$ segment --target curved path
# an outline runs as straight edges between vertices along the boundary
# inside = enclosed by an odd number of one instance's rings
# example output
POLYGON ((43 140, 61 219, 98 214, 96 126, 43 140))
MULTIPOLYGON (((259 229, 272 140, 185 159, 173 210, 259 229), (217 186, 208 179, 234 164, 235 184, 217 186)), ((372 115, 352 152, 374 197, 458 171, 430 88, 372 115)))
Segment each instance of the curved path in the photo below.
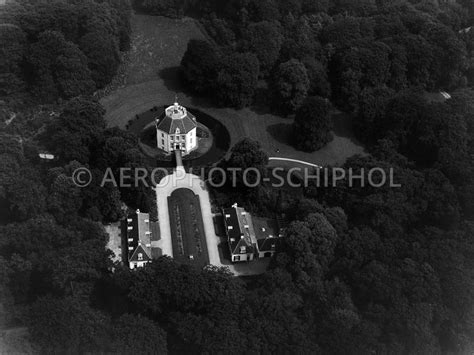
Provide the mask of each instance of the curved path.
POLYGON ((278 157, 269 157, 268 160, 271 161, 281 161, 295 163, 309 166, 319 168, 319 169, 323 168, 322 166, 304 161, 295 159, 278 157))

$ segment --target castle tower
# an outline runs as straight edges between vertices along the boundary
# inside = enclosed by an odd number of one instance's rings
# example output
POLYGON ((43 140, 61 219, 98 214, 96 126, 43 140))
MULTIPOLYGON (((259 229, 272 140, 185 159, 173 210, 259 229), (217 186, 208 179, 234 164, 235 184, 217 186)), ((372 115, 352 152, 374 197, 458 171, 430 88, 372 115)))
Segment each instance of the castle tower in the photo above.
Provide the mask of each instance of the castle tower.
POLYGON ((165 109, 165 110, 156 120, 157 147, 162 150, 168 153, 171 153, 176 150, 180 150, 184 156, 198 147, 196 132, 197 124, 195 116, 188 112, 187 109, 179 104, 176 99, 175 103, 165 109))

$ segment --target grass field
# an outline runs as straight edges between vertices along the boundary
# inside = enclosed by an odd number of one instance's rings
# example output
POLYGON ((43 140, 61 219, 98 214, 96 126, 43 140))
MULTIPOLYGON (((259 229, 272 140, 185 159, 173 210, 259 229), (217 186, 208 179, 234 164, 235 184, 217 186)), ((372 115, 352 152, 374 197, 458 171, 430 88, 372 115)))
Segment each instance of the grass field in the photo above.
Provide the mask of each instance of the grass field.
POLYGON ((19 328, 0 329, 0 354, 4 355, 11 354, 23 354, 21 355, 39 354, 39 349, 36 349, 34 345, 30 340, 29 334, 27 328, 23 327, 19 328))
POLYGON ((177 70, 189 40, 193 38, 205 38, 198 26, 192 19, 177 20, 145 15, 133 15, 133 23, 132 50, 130 56, 130 62, 124 86, 116 90, 101 100, 107 111, 106 118, 109 126, 118 126, 124 128, 129 120, 135 116, 155 106, 161 107, 172 102, 176 93, 179 93, 179 102, 185 106, 192 106, 212 116, 224 124, 230 133, 231 145, 235 144, 240 138, 249 137, 259 141, 270 156, 298 159, 321 165, 340 165, 351 155, 364 153, 364 149, 352 136, 349 117, 340 113, 334 115, 334 140, 321 150, 313 153, 304 153, 293 148, 288 142, 288 133, 290 132, 292 120, 267 113, 257 112, 249 108, 239 110, 215 107, 206 100, 189 96, 183 93, 178 79, 177 70))

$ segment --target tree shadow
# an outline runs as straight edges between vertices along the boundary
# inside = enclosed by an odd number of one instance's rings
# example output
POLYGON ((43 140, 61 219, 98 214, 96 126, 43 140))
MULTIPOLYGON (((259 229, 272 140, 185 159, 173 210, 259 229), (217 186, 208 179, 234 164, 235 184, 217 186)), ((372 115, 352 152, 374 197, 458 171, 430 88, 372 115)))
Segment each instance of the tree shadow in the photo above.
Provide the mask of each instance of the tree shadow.
POLYGON ((187 88, 184 83, 181 76, 181 70, 179 66, 165 68, 159 71, 159 76, 163 81, 166 88, 171 91, 178 93, 182 93, 191 98, 191 105, 198 106, 204 108, 213 108, 218 107, 210 98, 201 96, 198 95, 187 88))
POLYGON ((254 112, 261 115, 266 114, 279 114, 276 112, 271 104, 271 101, 268 89, 265 87, 258 87, 255 92, 254 100, 250 108, 254 112))
POLYGON ((339 113, 335 113, 332 118, 333 122, 333 130, 334 136, 350 139, 349 140, 353 143, 360 146, 364 146, 356 137, 354 133, 352 117, 346 113, 341 112, 339 113))
POLYGON ((122 219, 119 226, 120 233, 121 251, 120 260, 126 265, 128 265, 128 256, 127 229, 127 224, 126 219, 122 219))
POLYGON ((220 237, 220 241, 218 245, 218 249, 220 260, 223 265, 232 265, 230 252, 229 248, 228 243, 225 237, 220 237))
POLYGON ((160 70, 158 74, 159 74, 160 78, 162 78, 165 85, 167 89, 171 91, 178 92, 185 92, 185 88, 182 82, 181 77, 180 67, 178 66, 174 66, 176 67, 171 67, 165 68, 160 70))
POLYGON ((266 130, 277 142, 284 144, 291 145, 292 141, 292 130, 293 132, 292 124, 288 123, 279 123, 277 124, 269 125, 266 130))
POLYGON ((354 139, 354 135, 352 129, 352 121, 349 115, 345 113, 337 113, 332 116, 333 126, 333 131, 336 136, 348 138, 354 139))
POLYGON ((216 214, 213 218, 214 225, 215 231, 217 236, 221 237, 225 237, 226 235, 224 226, 224 222, 222 214, 216 214))
POLYGON ((211 98, 202 96, 199 96, 193 93, 189 93, 186 95, 190 96, 192 105, 203 108, 203 109, 210 108, 220 108, 211 98))

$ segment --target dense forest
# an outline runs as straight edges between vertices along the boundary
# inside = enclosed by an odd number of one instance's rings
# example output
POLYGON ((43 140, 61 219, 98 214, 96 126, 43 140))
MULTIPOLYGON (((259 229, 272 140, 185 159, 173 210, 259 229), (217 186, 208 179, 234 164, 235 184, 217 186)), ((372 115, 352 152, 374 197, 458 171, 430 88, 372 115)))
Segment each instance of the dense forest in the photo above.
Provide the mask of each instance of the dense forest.
MULTIPOLYGON (((343 180, 335 189, 309 186, 298 193, 265 185, 254 188, 224 189, 213 192, 225 203, 236 201, 259 214, 284 214, 290 222, 286 232, 284 248, 272 259, 269 271, 257 278, 235 278, 227 270, 210 267, 200 270, 164 257, 135 272, 111 263, 105 248, 107 237, 102 224, 119 220, 124 206, 154 212, 149 189, 91 185, 81 189, 73 184, 71 174, 77 167, 86 166, 99 178, 107 167, 143 167, 147 164, 134 135, 105 125, 104 110, 92 95, 111 81, 130 42, 131 5, 128 0, 10 0, 1 10, 0 94, 2 114, 0 140, 0 312, 1 326, 25 325, 41 353, 183 353, 468 354, 474 349, 474 91, 474 31, 468 30, 474 21, 474 7, 471 1, 401 0, 136 0, 136 11, 173 17, 191 16, 199 19, 210 41, 191 41, 181 63, 182 80, 190 92, 215 100, 214 104, 237 108, 262 104, 294 120, 295 132, 307 132, 294 141, 298 149, 312 152, 330 141, 331 110, 337 109, 352 115, 356 135, 372 154, 352 157, 344 164, 346 169, 395 168, 399 188, 350 188, 343 180), (434 102, 428 93, 449 90, 452 99, 434 102), (49 162, 37 157, 45 150, 57 157, 49 162)), ((267 157, 257 143, 245 138, 234 147, 225 166, 258 168, 265 174, 267 157)))

